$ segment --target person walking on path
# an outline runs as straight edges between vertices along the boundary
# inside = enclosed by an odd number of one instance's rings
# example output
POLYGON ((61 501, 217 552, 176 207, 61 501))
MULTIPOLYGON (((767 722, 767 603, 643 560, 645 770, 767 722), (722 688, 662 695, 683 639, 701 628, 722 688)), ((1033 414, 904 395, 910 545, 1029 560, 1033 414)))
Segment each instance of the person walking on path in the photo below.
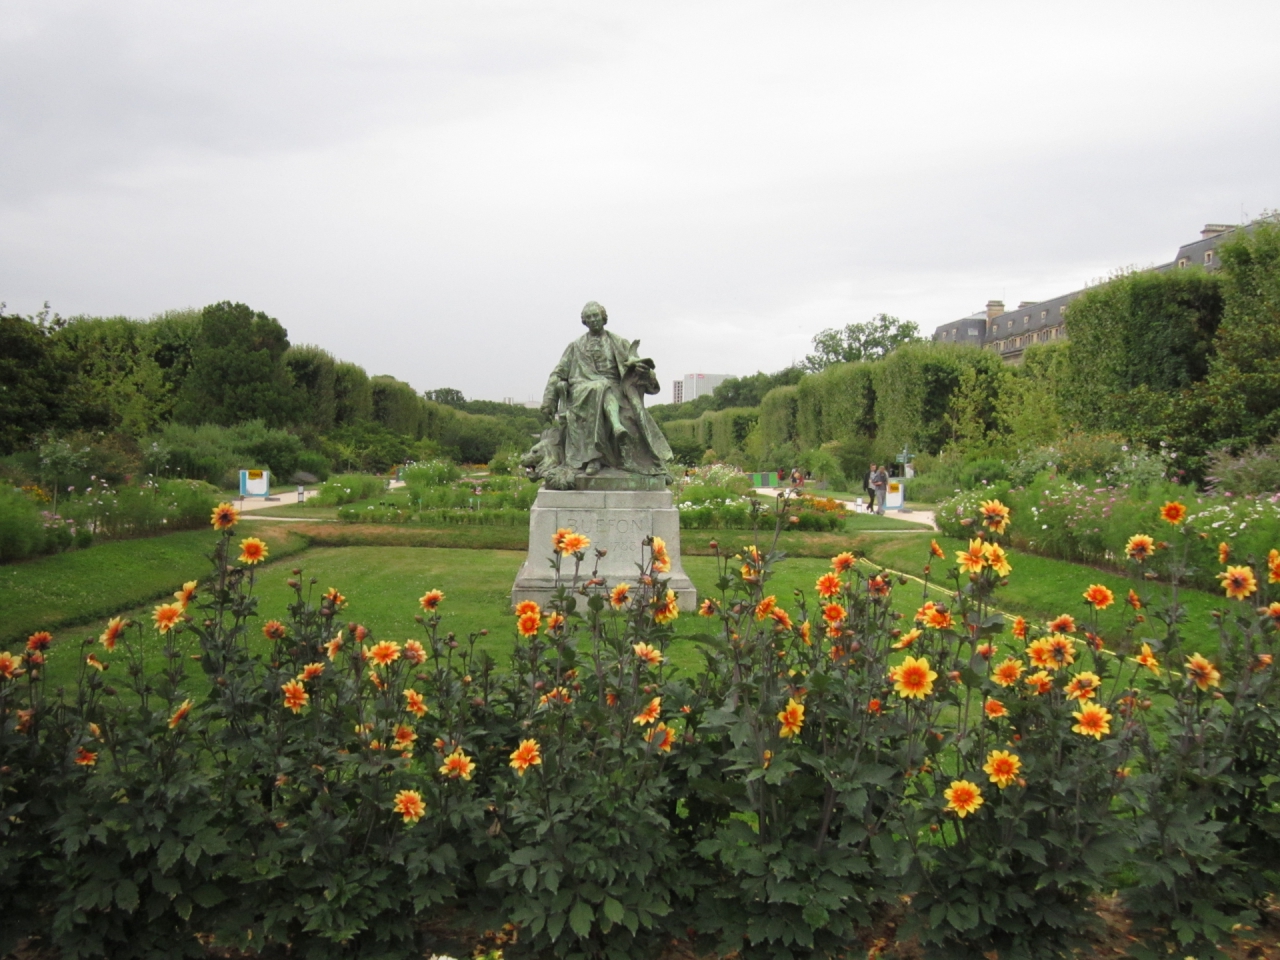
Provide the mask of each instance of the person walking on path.
POLYGON ((867 493, 868 499, 867 512, 871 513, 875 511, 876 501, 876 494, 874 484, 877 471, 877 465, 873 463, 869 466, 869 471, 864 480, 864 489, 867 493))
POLYGON ((873 473, 871 484, 875 491, 877 500, 876 511, 877 515, 884 515, 885 511, 885 502, 887 494, 887 489, 889 481, 887 470, 882 466, 873 473))

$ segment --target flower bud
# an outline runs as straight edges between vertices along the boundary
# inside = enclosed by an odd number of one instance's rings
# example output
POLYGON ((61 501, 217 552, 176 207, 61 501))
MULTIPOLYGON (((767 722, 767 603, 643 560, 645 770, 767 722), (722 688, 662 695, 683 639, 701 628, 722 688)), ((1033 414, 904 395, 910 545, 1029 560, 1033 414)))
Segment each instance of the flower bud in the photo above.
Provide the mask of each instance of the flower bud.
POLYGON ((300 576, 302 572, 301 568, 292 568, 291 573, 295 576, 300 576))

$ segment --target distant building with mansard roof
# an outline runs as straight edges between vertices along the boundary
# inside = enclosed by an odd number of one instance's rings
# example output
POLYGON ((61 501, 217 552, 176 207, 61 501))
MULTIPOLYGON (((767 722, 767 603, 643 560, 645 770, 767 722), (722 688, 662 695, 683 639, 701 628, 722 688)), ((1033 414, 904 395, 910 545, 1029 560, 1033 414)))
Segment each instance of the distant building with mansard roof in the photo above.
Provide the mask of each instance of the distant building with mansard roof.
MULTIPOLYGON (((1085 290, 1077 290, 1049 300, 1035 302, 1023 301, 1015 309, 1007 309, 1001 300, 990 300, 985 309, 958 320, 939 325, 932 336, 935 342, 966 343, 996 352, 1007 362, 1019 363, 1027 347, 1039 343, 1056 343, 1067 339, 1066 320, 1069 304, 1085 290)), ((1199 239, 1180 247, 1174 260, 1151 269, 1162 272, 1196 266, 1209 271, 1217 270, 1221 264, 1216 249, 1238 229, 1251 230, 1254 225, 1206 224, 1199 239)))

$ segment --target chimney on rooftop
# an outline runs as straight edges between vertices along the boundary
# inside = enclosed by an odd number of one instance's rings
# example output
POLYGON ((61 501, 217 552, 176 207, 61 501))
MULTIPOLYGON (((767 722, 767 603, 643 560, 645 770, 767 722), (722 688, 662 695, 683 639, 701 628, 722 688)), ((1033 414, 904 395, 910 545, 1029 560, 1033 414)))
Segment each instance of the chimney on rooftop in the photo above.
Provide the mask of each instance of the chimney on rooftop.
POLYGON ((1024 301, 1019 301, 1018 309, 1022 309, 1034 305, 1038 301, 1024 301))
POLYGON ((1205 225, 1201 232, 1201 238, 1206 239, 1220 235, 1234 229, 1236 225, 1224 224, 1215 224, 1211 223, 1205 225))
POLYGON ((989 300, 986 307, 986 311, 987 319, 989 320, 1004 313, 1005 311, 1003 301, 999 300, 989 300))

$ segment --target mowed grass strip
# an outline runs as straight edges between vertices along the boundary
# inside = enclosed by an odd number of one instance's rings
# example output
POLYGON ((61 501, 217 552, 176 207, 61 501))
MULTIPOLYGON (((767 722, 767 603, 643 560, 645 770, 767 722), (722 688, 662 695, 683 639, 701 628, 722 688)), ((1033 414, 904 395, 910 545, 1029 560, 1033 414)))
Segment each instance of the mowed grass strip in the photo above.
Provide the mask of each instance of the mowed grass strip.
MULTIPOLYGON (((522 550, 360 545, 310 548, 259 570, 255 576, 261 623, 273 617, 285 619, 293 595, 286 582, 295 566, 303 569, 303 581, 314 601, 328 587, 337 587, 349 600, 339 619, 363 623, 379 637, 400 641, 423 634, 414 617, 421 612, 416 599, 433 587, 446 592, 441 629, 464 641, 471 632, 490 631, 477 644, 504 665, 514 642, 513 620, 508 609, 508 591, 526 552, 522 550)), ((63 562, 54 574, 61 580, 42 595, 49 610, 56 610, 60 595, 83 589, 93 594, 99 617, 85 629, 62 629, 59 639, 95 635, 107 617, 126 612, 138 619, 149 618, 149 601, 166 596, 185 580, 209 575, 206 553, 212 549, 215 534, 200 531, 147 541, 109 545, 45 560, 63 562), (150 566, 153 585, 140 600, 132 582, 139 568, 104 570, 84 562, 108 546, 141 548, 171 544, 150 566), (74 558, 80 570, 65 565, 74 558)), ((1121 640, 1128 609, 1121 603, 1130 585, 1124 578, 1085 566, 1013 552, 1011 584, 996 595, 999 609, 1043 621, 1066 611, 1083 620, 1087 611, 1080 593, 1091 583, 1106 583, 1116 593, 1117 604, 1101 614, 1100 626, 1109 643, 1121 640)), ((829 568, 829 558, 844 549, 863 549, 873 561, 918 577, 928 556, 928 539, 913 535, 861 535, 853 538, 824 534, 787 534, 781 540, 818 556, 792 556, 779 565, 767 588, 792 615, 798 614, 794 590, 802 590, 816 619, 815 579, 829 568)), ((700 544, 689 535, 701 533, 720 538, 722 550, 737 550, 753 538, 741 531, 686 531, 684 566, 703 597, 714 594, 718 568, 704 540, 700 544)), ((1189 611, 1184 633, 1193 646, 1211 654, 1217 642, 1210 611, 1226 605, 1220 597, 1186 590, 1182 598, 1189 611)), ((681 611, 671 662, 684 671, 697 671, 703 660, 693 636, 718 629, 718 623, 697 617, 694 611, 681 611)), ((49 679, 70 684, 78 663, 73 644, 57 644, 49 665, 49 679)), ((894 608, 909 616, 923 600, 923 587, 911 581, 894 587, 894 608)), ((280 524, 270 526, 273 558, 303 541, 280 524)), ((24 638, 31 630, 54 625, 54 618, 27 613, 28 626, 11 634, 10 641, 24 638)), ((147 653, 158 664, 160 641, 148 630, 147 653)), ((941 578, 952 565, 950 560, 933 562, 933 578, 941 578)), ((950 559, 963 544, 957 540, 939 539, 950 559)), ((36 565, 0 568, 2 575, 36 565)), ((374 528, 392 534, 399 528, 374 528)), ((109 563, 113 554, 98 554, 109 563)), ((1164 588, 1149 584, 1150 593, 1164 588)))
MULTIPOLYGON (((425 635, 414 617, 422 612, 417 600, 430 588, 445 592, 440 630, 464 642, 472 632, 490 631, 477 641, 477 649, 488 651, 504 668, 515 641, 514 619, 509 610, 509 590, 526 553, 514 551, 394 547, 313 548, 256 571, 254 591, 259 600, 259 620, 252 635, 263 650, 269 645, 260 635, 260 624, 271 618, 287 619, 287 607, 295 595, 287 583, 294 568, 302 568, 302 583, 314 603, 328 587, 336 587, 348 600, 338 619, 341 623, 356 622, 368 627, 375 637, 399 641, 425 635)), ((61 631, 49 656, 48 679, 55 685, 72 685, 79 666, 78 641, 102 631, 106 614, 97 622, 61 631)), ((814 580, 830 566, 826 559, 799 558, 780 565, 768 588, 788 610, 795 611, 793 591, 799 588, 811 596, 814 580)), ((677 623, 678 638, 669 651, 673 665, 685 671, 697 671, 703 658, 691 636, 718 629, 718 622, 697 617, 695 611, 682 611, 677 623)), ((149 624, 143 633, 146 657, 153 669, 161 667, 163 642, 149 626, 150 605, 112 607, 109 615, 124 614, 149 624)), ((714 557, 686 557, 683 565, 703 596, 713 594, 718 574, 714 557)), ((184 653, 196 653, 195 639, 187 635, 179 642, 184 653)), ((904 594, 904 605, 913 609, 914 600, 904 594)))
MULTIPOLYGON (((285 528, 305 537, 315 546, 339 547, 358 546, 395 546, 528 551, 528 532, 525 528, 474 525, 431 528, 410 524, 280 523, 272 524, 262 518, 244 528, 253 530, 285 528)), ((829 532, 806 532, 784 529, 778 537, 778 548, 792 557, 828 558, 846 550, 865 550, 883 535, 861 531, 829 532)), ((774 527, 772 523, 760 530, 690 529, 681 531, 682 554, 686 556, 713 556, 712 542, 718 543, 721 550, 735 549, 757 541, 766 547, 773 543, 774 527)), ((928 547, 929 528, 904 524, 902 536, 928 547)))
MULTIPOLYGON (((137 540, 114 541, 21 563, 0 566, 0 645, 26 638, 32 631, 88 623, 172 593, 186 581, 209 576, 209 557, 218 536, 210 530, 196 530, 137 540)), ((242 526, 237 532, 237 544, 242 537, 255 536, 266 541, 273 561, 305 549, 308 541, 279 524, 250 531, 242 526)))

